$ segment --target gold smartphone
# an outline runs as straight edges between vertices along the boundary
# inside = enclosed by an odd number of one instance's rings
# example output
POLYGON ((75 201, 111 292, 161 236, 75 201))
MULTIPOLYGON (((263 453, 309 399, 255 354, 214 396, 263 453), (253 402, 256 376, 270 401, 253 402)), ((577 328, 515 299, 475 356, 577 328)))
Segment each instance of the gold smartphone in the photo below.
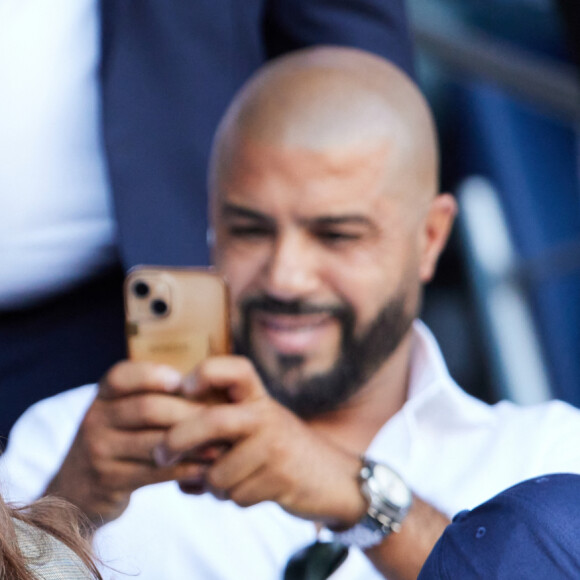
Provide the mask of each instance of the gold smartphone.
POLYGON ((200 268, 181 268, 150 266, 135 266, 127 275, 124 287, 127 344, 130 359, 156 362, 172 366, 183 374, 189 373, 202 360, 209 356, 229 353, 231 345, 229 323, 228 292, 225 280, 212 270, 200 268))

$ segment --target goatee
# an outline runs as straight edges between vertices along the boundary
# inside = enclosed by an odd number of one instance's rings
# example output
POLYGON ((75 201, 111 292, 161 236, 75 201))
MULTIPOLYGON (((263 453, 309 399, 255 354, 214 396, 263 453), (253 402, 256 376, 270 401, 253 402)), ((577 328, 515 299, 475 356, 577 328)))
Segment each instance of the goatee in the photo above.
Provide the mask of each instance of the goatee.
POLYGON ((267 296, 251 298, 241 304, 241 327, 234 337, 236 351, 252 360, 270 394, 281 403, 305 420, 339 409, 356 394, 394 351, 408 331, 415 316, 414 312, 408 312, 406 294, 401 293, 386 304, 368 327, 359 336, 355 336, 355 313, 349 305, 331 306, 317 306, 301 301, 283 302, 267 296), (301 368, 305 359, 300 355, 278 355, 278 373, 274 374, 265 369, 252 345, 252 316, 257 312, 291 315, 324 313, 334 317, 341 325, 341 347, 336 363, 328 372, 306 377, 302 376, 301 368))

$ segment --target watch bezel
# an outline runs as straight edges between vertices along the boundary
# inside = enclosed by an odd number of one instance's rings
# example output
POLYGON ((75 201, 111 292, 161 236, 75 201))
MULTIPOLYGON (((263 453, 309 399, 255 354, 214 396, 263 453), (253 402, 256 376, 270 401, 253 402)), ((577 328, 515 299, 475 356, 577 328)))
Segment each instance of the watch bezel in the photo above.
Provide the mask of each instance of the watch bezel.
POLYGON ((412 502, 412 493, 408 486, 400 475, 394 470, 387 465, 370 460, 364 458, 362 467, 359 475, 361 482, 361 491, 369 503, 369 509, 374 508, 379 511, 384 506, 398 513, 409 509, 412 502), (378 476, 379 472, 386 473, 390 479, 388 483, 388 489, 381 489, 382 481, 378 476), (401 501, 397 501, 393 495, 400 494, 402 489, 405 496, 401 501), (395 484, 399 489, 393 491, 395 484))
MULTIPOLYGON (((413 496, 409 487, 398 473, 387 465, 362 457, 362 466, 359 473, 360 489, 361 493, 368 503, 367 511, 359 523, 345 532, 335 533, 335 538, 339 541, 365 549, 381 543, 391 532, 400 532, 402 523, 412 505, 413 496), (403 501, 397 502, 387 494, 394 483, 402 488, 405 496, 403 501), (378 483, 377 473, 380 469, 388 476, 390 483, 383 489, 384 477, 382 483, 378 483)), ((397 493, 401 492, 400 488, 397 493)))

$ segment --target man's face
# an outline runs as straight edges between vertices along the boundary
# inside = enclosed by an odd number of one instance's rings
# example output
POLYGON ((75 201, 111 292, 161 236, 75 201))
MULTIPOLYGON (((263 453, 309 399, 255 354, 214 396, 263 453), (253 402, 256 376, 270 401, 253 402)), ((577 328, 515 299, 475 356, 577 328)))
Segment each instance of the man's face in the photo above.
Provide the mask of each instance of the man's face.
POLYGON ((244 143, 214 194, 213 216, 216 238, 214 261, 230 283, 234 339, 239 352, 252 358, 272 395, 305 418, 341 407, 382 365, 406 333, 417 310, 420 297, 417 220, 397 195, 397 171, 387 144, 321 152, 244 143))

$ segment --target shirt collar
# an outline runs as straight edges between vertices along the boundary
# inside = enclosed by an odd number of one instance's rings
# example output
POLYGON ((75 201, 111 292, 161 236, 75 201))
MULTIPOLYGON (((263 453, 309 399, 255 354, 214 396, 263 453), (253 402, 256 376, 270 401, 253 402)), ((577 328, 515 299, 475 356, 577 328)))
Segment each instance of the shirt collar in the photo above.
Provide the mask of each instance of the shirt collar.
POLYGON ((426 392, 438 389, 440 385, 448 384, 452 380, 439 347, 433 335, 424 323, 416 319, 413 324, 413 330, 409 382, 407 401, 423 397, 426 392))
POLYGON ((379 431, 368 449, 368 453, 380 460, 386 460, 395 468, 401 468, 413 462, 413 454, 414 442, 418 441, 424 433, 432 433, 464 423, 472 425, 490 420, 491 416, 489 406, 465 393, 455 382, 450 375, 436 340, 425 324, 416 319, 413 324, 412 346, 407 400, 403 406, 379 431), (382 457, 387 449, 389 457, 382 457))
POLYGON ((411 367, 407 401, 401 410, 406 416, 411 425, 415 426, 428 424, 434 427, 456 425, 467 423, 473 425, 488 421, 492 419, 489 405, 471 396, 458 386, 450 375, 436 340, 425 324, 418 320, 413 325, 413 342, 411 358, 411 367))

